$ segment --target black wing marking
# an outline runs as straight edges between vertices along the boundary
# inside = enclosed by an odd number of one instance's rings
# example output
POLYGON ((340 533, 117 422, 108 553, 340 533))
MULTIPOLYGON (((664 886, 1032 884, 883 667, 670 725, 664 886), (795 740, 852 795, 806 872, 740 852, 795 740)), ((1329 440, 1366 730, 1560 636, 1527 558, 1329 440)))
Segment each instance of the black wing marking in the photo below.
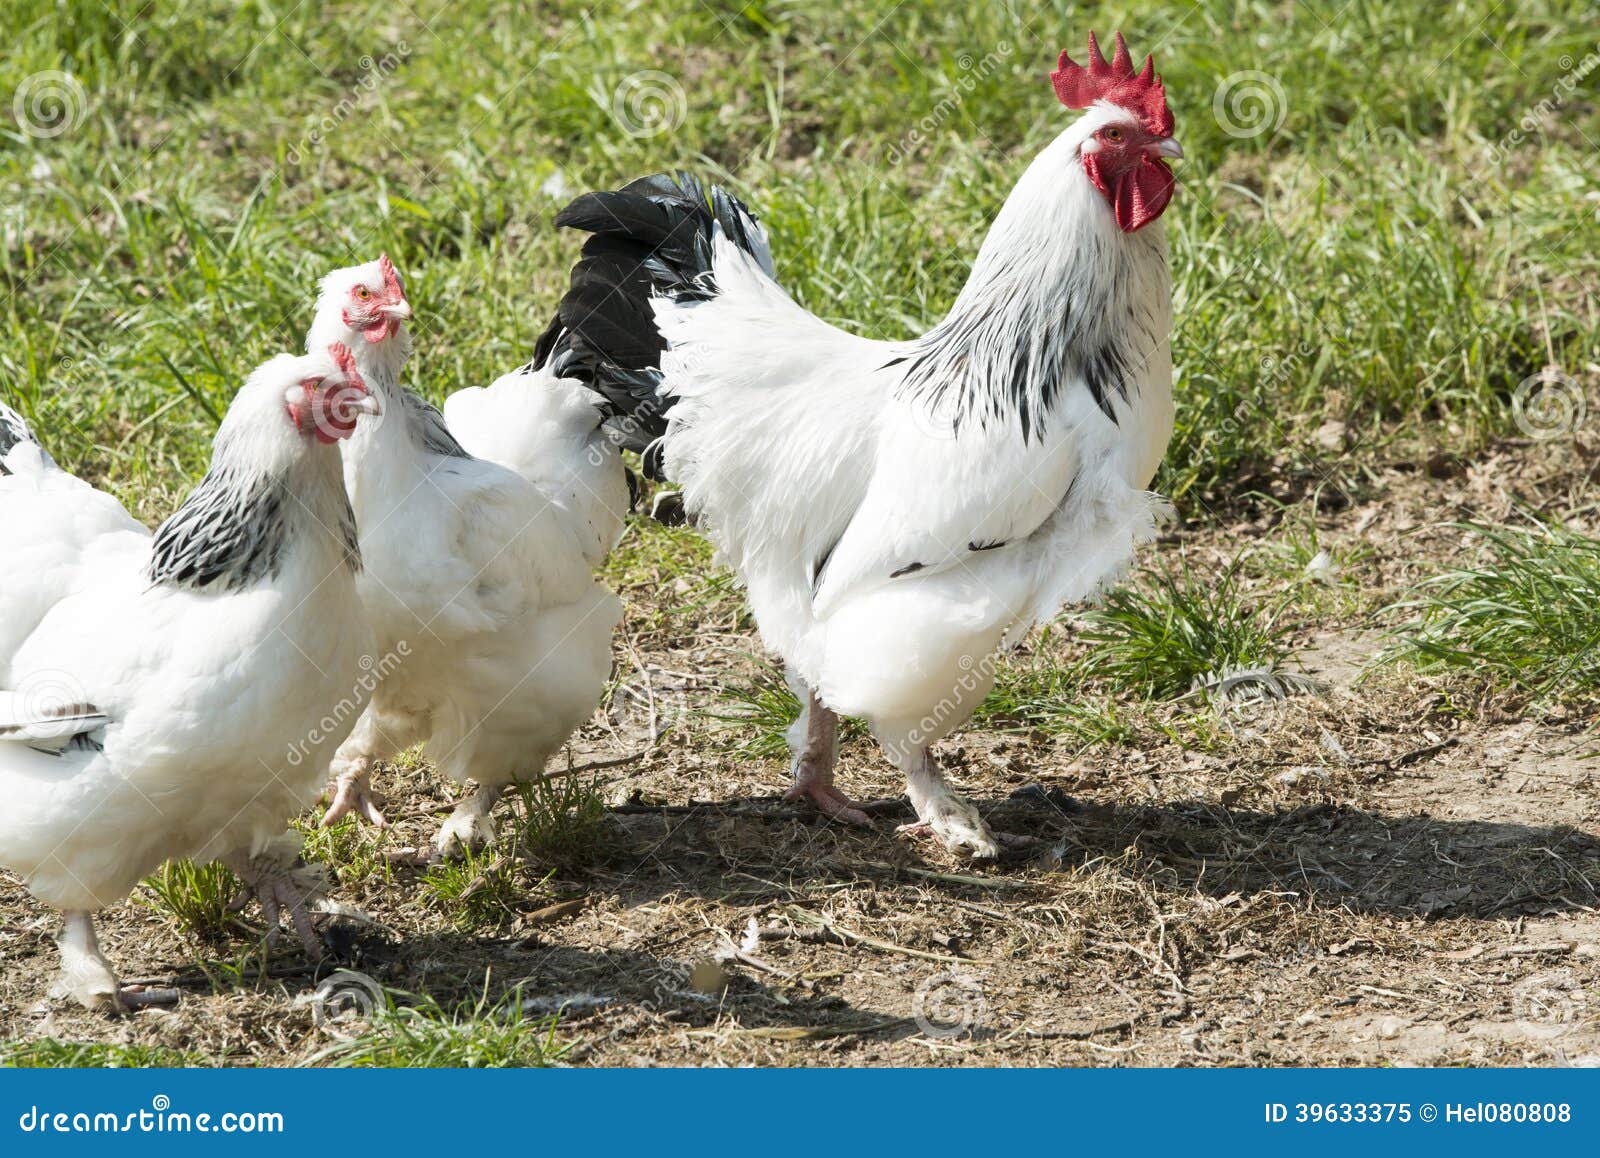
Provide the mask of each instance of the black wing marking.
POLYGON ((426 451, 447 458, 472 459, 472 455, 464 449, 449 429, 441 412, 429 402, 414 391, 403 389, 401 395, 409 426, 417 443, 426 451))

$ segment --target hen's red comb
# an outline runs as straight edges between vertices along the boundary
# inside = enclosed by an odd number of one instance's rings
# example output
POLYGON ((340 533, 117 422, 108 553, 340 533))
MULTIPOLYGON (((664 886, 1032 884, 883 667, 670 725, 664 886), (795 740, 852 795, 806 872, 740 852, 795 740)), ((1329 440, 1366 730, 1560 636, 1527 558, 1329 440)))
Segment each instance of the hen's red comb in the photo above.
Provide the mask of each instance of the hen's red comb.
POLYGON ((1074 63, 1065 50, 1061 53, 1056 71, 1050 75, 1057 98, 1068 108, 1085 109, 1101 99, 1119 105, 1140 116, 1149 132, 1161 137, 1171 136, 1174 125, 1173 117, 1167 106, 1162 81, 1154 71, 1153 57, 1147 56, 1142 70, 1136 74, 1133 69, 1131 57, 1120 32, 1115 34, 1115 51, 1111 62, 1106 62, 1092 30, 1088 37, 1087 68, 1074 63))
POLYGON ((402 282, 396 268, 386 253, 380 255, 379 260, 380 270, 387 288, 392 292, 404 299, 405 294, 402 282))
POLYGON ((329 346, 328 351, 331 357, 340 370, 345 376, 349 384, 364 388, 364 382, 358 368, 354 354, 347 346, 342 343, 335 342, 329 346))

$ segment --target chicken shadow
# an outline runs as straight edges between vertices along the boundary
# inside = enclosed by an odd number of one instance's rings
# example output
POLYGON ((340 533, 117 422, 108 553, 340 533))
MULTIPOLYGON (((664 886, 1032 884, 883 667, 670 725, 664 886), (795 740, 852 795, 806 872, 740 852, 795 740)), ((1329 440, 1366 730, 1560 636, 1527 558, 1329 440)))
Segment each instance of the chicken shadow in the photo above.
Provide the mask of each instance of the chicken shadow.
POLYGON ((912 818, 908 805, 881 818, 875 831, 848 830, 791 807, 755 800, 663 810, 630 875, 627 891, 635 895, 663 885, 725 900, 729 875, 810 883, 918 883, 937 888, 942 879, 996 875, 1050 889, 1050 877, 1039 873, 1107 862, 1157 888, 1198 892, 1212 897, 1289 894, 1310 905, 1401 917, 1505 917, 1600 905, 1600 836, 1567 826, 1393 815, 1343 804, 1318 804, 1279 810, 1232 808, 1198 800, 1147 805, 1088 801, 1031 785, 1007 798, 975 801, 992 827, 1038 838, 1038 846, 994 864, 956 867, 925 844, 892 840, 892 822, 912 818))

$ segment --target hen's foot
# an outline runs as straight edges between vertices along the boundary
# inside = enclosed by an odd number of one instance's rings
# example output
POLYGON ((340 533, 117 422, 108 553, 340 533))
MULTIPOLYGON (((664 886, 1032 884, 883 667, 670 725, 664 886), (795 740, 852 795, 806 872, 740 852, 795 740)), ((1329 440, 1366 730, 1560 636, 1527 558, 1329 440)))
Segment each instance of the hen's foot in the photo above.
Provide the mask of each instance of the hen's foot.
POLYGON ((116 1014, 147 1006, 176 1004, 180 997, 176 989, 148 988, 143 985, 122 986, 99 946, 91 915, 84 913, 67 913, 58 943, 61 956, 61 974, 49 990, 52 998, 73 1000, 91 1011, 116 1014))
POLYGON ((283 916, 287 915, 309 958, 318 962, 325 956, 325 947, 311 920, 307 902, 321 890, 322 883, 311 869, 283 863, 270 857, 231 858, 226 862, 244 884, 247 894, 235 903, 240 908, 252 895, 260 904, 267 927, 267 944, 274 947, 281 937, 283 916))
POLYGON ((463 800, 441 826, 434 839, 434 860, 461 858, 471 852, 478 852, 493 842, 497 834, 491 813, 494 804, 501 793, 498 787, 493 789, 481 788, 463 800))
POLYGON ((321 822, 322 827, 329 828, 348 815, 355 815, 379 829, 387 827, 387 820, 376 804, 371 788, 369 771, 348 771, 338 777, 333 786, 333 797, 321 822))

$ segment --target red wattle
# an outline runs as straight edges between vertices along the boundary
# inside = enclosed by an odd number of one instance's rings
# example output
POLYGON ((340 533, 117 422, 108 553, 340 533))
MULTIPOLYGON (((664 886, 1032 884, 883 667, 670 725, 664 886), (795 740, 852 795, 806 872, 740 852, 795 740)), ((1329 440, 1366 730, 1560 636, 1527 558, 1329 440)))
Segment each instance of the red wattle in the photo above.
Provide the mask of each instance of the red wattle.
POLYGON ((1115 182, 1112 198, 1112 204, 1118 225, 1125 232, 1134 232, 1158 218, 1167 207, 1175 187, 1175 179, 1168 165, 1163 160, 1145 157, 1132 169, 1120 175, 1115 182))

